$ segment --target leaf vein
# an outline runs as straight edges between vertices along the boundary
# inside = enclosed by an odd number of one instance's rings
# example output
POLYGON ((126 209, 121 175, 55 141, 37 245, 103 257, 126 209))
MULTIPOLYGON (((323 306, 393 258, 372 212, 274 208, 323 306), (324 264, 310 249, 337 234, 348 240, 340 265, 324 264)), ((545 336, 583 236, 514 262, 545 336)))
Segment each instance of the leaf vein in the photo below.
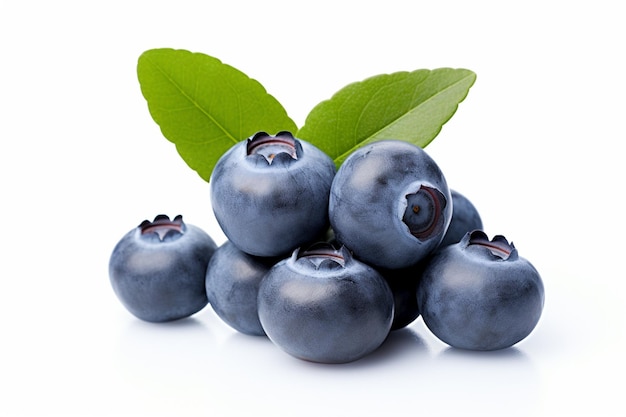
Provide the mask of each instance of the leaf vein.
MULTIPOLYGON (((437 97, 462 83, 467 81, 467 79, 473 77, 473 73, 463 77, 447 86, 443 89, 438 90, 426 99, 399 116, 386 125, 381 127, 372 134, 361 139, 358 136, 356 132, 357 126, 355 125, 354 145, 341 154, 335 157, 335 161, 339 161, 343 160, 354 151, 364 144, 369 142, 378 135, 392 125, 413 114, 431 102, 437 97)), ((452 115, 456 111, 459 103, 456 103, 453 107, 452 115)), ((447 122, 450 118, 449 116, 443 123, 447 122)), ((416 94, 419 89, 416 88, 414 90, 416 94)), ((441 130, 442 126, 440 126, 437 132, 441 130)), ((365 108, 360 112, 363 113, 365 108)), ((381 87, 379 91, 383 88, 381 87)), ((419 85, 421 85, 423 81, 419 85)), ((359 117, 360 120, 361 115, 359 117)))
MULTIPOLYGON (((234 143, 239 142, 223 125, 201 106, 197 100, 189 94, 186 91, 174 78, 167 73, 164 68, 154 61, 151 61, 155 67, 171 85, 175 87, 183 97, 189 101, 192 107, 196 109, 206 117, 234 143)), ((195 86, 196 90, 194 94, 197 94, 199 78, 198 76, 195 81, 195 86)))

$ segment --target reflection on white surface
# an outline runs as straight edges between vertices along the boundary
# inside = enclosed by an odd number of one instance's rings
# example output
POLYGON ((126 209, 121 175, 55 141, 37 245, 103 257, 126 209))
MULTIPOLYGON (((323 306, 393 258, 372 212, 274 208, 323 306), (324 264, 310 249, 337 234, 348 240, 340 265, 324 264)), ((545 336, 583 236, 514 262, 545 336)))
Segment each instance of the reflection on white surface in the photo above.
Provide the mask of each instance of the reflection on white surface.
POLYGON ((206 411, 219 408, 221 416, 246 412, 262 415, 316 415, 357 412, 364 416, 404 409, 411 403, 424 412, 451 414, 462 411, 467 415, 505 412, 509 415, 532 415, 538 406, 540 387, 534 364, 527 354, 516 347, 498 352, 469 352, 446 348, 426 333, 426 328, 419 320, 407 328, 393 332, 382 346, 372 354, 358 361, 340 365, 330 365, 307 362, 291 357, 272 344, 266 337, 239 334, 222 324, 210 309, 184 323, 173 323, 163 326, 131 320, 119 337, 115 356, 126 393, 152 399, 137 410, 147 414, 168 410, 175 412, 183 397, 201 395, 206 399, 206 411), (177 392, 178 400, 174 403, 169 402, 167 393, 177 392), (512 403, 517 404, 513 410, 507 410, 512 403))
POLYGON ((433 366, 440 368, 435 374, 435 385, 440 388, 439 392, 454 392, 455 409, 465 409, 468 415, 500 415, 531 416, 538 415, 541 389, 540 379, 533 362, 529 356, 515 346, 501 351, 491 352, 476 352, 462 351, 451 348, 445 348, 435 358, 433 366))

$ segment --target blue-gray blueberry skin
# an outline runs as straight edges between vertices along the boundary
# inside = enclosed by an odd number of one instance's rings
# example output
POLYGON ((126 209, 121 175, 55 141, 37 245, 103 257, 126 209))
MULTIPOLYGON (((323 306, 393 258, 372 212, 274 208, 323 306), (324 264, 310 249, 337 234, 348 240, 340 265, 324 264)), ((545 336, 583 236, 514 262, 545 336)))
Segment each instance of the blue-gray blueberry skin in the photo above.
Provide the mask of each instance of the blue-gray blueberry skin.
POLYGON ((252 255, 266 257, 289 256, 296 248, 316 241, 328 228, 328 203, 331 184, 336 171, 335 165, 331 158, 310 143, 294 138, 290 132, 279 132, 275 137, 261 131, 252 137, 235 145, 218 160, 210 179, 211 201, 215 217, 227 238, 241 250, 252 255))
POLYGON ((459 243, 448 246, 436 252, 430 257, 422 275, 417 293, 418 305, 425 324, 440 340, 455 348, 483 351, 504 349, 514 345, 528 336, 538 323, 544 307, 544 286, 539 273, 529 261, 519 256, 517 249, 499 234, 490 241, 483 231, 474 231, 467 234, 459 243))
POLYGON ((373 268, 352 258, 349 252, 344 248, 338 250, 321 244, 321 248, 302 251, 298 248, 292 256, 276 264, 263 279, 259 292, 258 306, 260 321, 269 339, 280 348, 294 357, 308 361, 331 364, 354 362, 376 350, 388 336, 393 319, 393 294, 382 276, 373 268))
POLYGON ((438 247, 449 225, 452 214, 451 194, 443 174, 433 159, 421 148, 407 142, 395 140, 382 140, 365 146, 352 153, 340 167, 332 183, 329 205, 329 218, 337 240, 351 250, 356 258, 375 267, 390 269, 399 269, 413 266, 438 247))
POLYGON ((109 275, 111 284, 116 295, 129 312, 140 319, 150 322, 165 322, 184 318, 192 315, 204 308, 208 302, 205 287, 205 277, 208 264, 217 247, 211 237, 199 227, 184 223, 180 215, 171 220, 166 215, 159 215, 151 222, 147 220, 128 232, 116 245, 111 255, 109 263, 109 275))
POLYGON ((216 250, 209 263, 206 275, 206 289, 209 303, 218 316, 227 324, 234 329, 244 334, 256 336, 264 336, 265 334, 258 317, 257 300, 260 283, 271 267, 281 259, 274 258, 263 258, 250 255, 240 250, 228 240, 216 250))
POLYGON ((476 230, 483 230, 483 224, 480 214, 475 206, 467 197, 455 190, 451 190, 453 206, 453 211, 451 221, 442 242, 439 247, 442 247, 457 243, 469 232, 476 230))
POLYGON ((394 317, 391 329, 392 331, 404 328, 416 320, 420 316, 416 293, 421 276, 422 270, 421 266, 423 262, 418 265, 406 268, 388 270, 379 268, 378 270, 384 278, 392 291, 394 298, 394 317))

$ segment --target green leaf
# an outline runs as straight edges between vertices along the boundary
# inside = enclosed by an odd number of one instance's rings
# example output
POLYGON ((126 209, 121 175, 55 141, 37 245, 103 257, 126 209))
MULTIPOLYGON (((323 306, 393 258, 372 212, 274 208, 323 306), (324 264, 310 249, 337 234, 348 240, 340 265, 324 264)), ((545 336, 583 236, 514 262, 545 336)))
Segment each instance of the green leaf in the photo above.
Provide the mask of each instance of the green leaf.
POLYGON ((332 157, 338 167, 352 151, 371 142, 384 139, 395 139, 407 141, 425 148, 437 135, 443 126, 454 114, 459 104, 467 95, 476 78, 472 71, 465 69, 442 68, 433 70, 422 69, 411 72, 401 72, 379 75, 348 85, 337 92, 332 98, 317 105, 308 115, 304 125, 297 133, 298 137, 313 143, 332 157))
POLYGON ((233 145, 251 136, 258 131, 265 131, 271 134, 284 130, 295 132, 297 127, 277 100, 266 92, 263 86, 240 71, 208 55, 181 50, 167 49, 153 49, 145 52, 138 58, 137 73, 143 95, 147 101, 150 113, 166 138, 175 144, 177 150, 186 163, 205 180, 209 182, 211 173, 218 159, 233 145))

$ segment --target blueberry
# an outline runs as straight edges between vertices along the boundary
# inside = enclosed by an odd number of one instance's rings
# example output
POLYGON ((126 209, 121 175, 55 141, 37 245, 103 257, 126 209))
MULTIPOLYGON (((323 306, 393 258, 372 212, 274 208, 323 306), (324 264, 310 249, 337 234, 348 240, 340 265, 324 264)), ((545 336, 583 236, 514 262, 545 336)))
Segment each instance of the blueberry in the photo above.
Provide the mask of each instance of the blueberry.
POLYGON ((164 322, 188 317, 204 308, 208 301, 205 288, 205 276, 208 263, 217 246, 209 235, 196 226, 184 223, 180 215, 171 220, 168 216, 158 214, 152 222, 146 220, 137 227, 131 230, 116 244, 109 261, 109 276, 114 292, 127 310, 140 319, 151 322, 164 322))
POLYGON ((371 267, 353 258, 345 247, 337 250, 329 244, 313 245, 307 250, 296 249, 291 256, 273 266, 260 284, 258 304, 260 321, 269 339, 292 356, 309 361, 325 363, 344 363, 357 360, 372 352, 381 345, 389 333, 393 318, 393 296, 383 277, 371 267))
POLYGON ((334 162, 323 152, 309 143, 295 138, 288 132, 281 132, 274 136, 261 132, 234 146, 221 157, 215 167, 210 180, 211 200, 216 219, 228 239, 241 250, 252 255, 266 257, 287 256, 297 247, 317 240, 328 228, 328 203, 330 188, 335 172, 334 162))
POLYGON ((399 269, 394 269, 390 270, 384 269, 377 269, 385 279, 393 294, 394 300, 394 317, 391 330, 397 330, 406 327, 417 319, 420 315, 416 295, 417 288, 421 275, 421 263, 415 266, 399 269))
POLYGON ((356 258, 374 266, 389 269, 400 269, 414 265, 439 246, 448 227, 452 213, 451 195, 443 174, 433 159, 422 149, 409 143, 395 140, 384 140, 367 145, 353 152, 344 162, 338 171, 332 183, 329 204, 330 222, 338 241, 349 248, 356 258))
POLYGON ((501 235, 496 236, 490 241, 484 232, 477 230, 466 234, 460 242, 446 247, 434 253, 428 260, 423 272, 417 292, 418 305, 425 324, 439 339, 453 347, 474 350, 495 350, 510 347, 528 336, 537 324, 544 306, 544 287, 540 275, 530 262, 519 256, 516 248, 501 235))
POLYGON ((206 289, 209 303, 218 316, 229 326, 242 333, 250 335, 266 335, 258 318, 257 303, 258 291, 261 281, 268 271, 278 260, 274 258, 263 258, 250 255, 240 250, 228 240, 216 250, 209 263, 206 276, 206 289))
POLYGON ((465 235, 465 234, 474 230, 483 230, 483 224, 479 212, 469 199, 457 191, 451 189, 451 193, 453 204, 453 211, 451 221, 443 240, 439 246, 442 247, 459 242, 465 235))

